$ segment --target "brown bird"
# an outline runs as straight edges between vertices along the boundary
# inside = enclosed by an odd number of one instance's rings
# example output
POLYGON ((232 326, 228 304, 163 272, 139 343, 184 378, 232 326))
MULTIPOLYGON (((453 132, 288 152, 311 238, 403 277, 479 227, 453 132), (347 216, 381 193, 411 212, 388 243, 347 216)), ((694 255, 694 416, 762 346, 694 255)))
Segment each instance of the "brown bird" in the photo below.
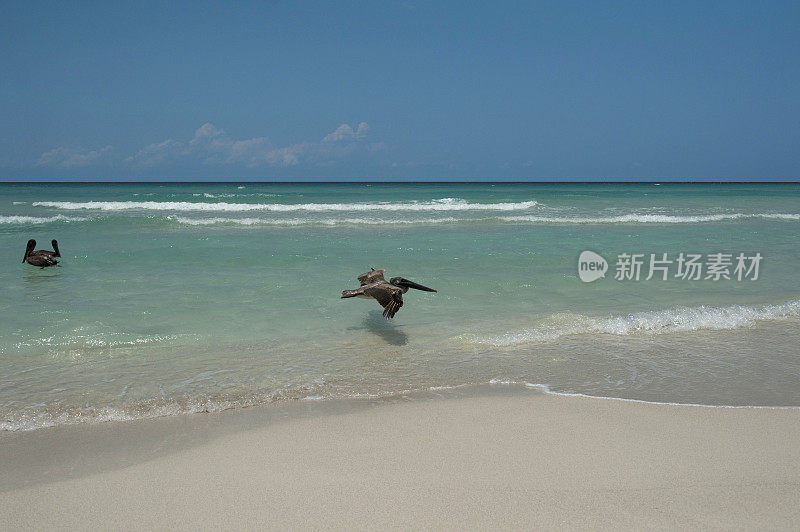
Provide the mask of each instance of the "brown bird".
POLYGON ((341 298, 350 298, 355 297, 365 299, 376 299, 384 309, 383 316, 388 319, 393 317, 403 305, 402 295, 412 288, 429 292, 437 292, 437 290, 418 284, 401 277, 393 277, 387 282, 384 278, 385 269, 373 270, 357 277, 362 287, 354 290, 346 290, 342 292, 341 298))
POLYGON ((27 244, 25 255, 22 262, 25 263, 42 268, 58 265, 58 261, 52 255, 46 254, 51 252, 42 250, 34 252, 33 250, 36 244, 36 240, 30 239, 27 244))
POLYGON ((57 240, 51 240, 51 244, 53 247, 54 251, 44 250, 38 250, 30 252, 33 255, 43 255, 53 257, 61 257, 59 249, 57 240))

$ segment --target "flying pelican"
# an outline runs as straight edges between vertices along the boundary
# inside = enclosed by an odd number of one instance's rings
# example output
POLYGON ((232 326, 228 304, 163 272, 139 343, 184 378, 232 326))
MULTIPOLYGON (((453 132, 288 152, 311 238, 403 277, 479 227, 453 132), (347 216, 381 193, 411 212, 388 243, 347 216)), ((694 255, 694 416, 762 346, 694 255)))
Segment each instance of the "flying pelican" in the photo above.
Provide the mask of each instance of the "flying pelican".
POLYGON ((57 240, 51 240, 51 244, 54 250, 55 251, 44 250, 40 250, 32 251, 30 255, 41 255, 53 257, 61 257, 59 249, 57 240))
POLYGON ((401 277, 393 277, 387 282, 384 278, 385 269, 372 270, 357 277, 362 286, 355 290, 346 290, 342 292, 341 298, 347 298, 356 297, 364 299, 376 299, 384 309, 383 316, 388 319, 393 317, 403 305, 402 294, 406 293, 409 288, 430 292, 438 291, 418 284, 401 277))
POLYGON ((44 254, 40 252, 32 252, 36 244, 36 240, 30 239, 27 244, 25 255, 22 262, 43 268, 57 265, 58 261, 53 256, 44 254))

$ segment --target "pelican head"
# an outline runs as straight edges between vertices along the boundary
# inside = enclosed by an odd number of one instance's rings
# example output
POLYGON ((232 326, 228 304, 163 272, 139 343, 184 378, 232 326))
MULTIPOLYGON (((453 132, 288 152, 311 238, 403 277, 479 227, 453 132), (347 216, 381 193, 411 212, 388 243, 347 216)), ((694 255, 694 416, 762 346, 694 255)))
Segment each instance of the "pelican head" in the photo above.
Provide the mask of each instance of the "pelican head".
POLYGON ((55 253, 54 254, 55 257, 61 257, 60 252, 58 247, 58 243, 56 239, 53 239, 51 242, 52 247, 53 247, 55 253))
POLYGON ((34 239, 30 239, 27 244, 26 249, 26 251, 22 262, 24 263, 31 252, 35 248, 36 244, 36 242, 34 239))
POLYGON ((389 282, 392 285, 402 288, 404 293, 410 288, 430 292, 437 292, 437 290, 424 286, 406 279, 402 277, 392 277, 389 282))

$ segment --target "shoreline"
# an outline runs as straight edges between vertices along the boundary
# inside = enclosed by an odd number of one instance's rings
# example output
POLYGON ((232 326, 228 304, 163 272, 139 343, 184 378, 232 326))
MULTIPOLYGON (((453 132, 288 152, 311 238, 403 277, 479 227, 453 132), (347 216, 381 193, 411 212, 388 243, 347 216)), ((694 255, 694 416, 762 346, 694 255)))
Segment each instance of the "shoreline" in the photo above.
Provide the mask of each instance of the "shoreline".
POLYGON ((379 526, 499 526, 648 527, 700 526, 789 528, 800 516, 796 493, 800 486, 800 411, 796 408, 706 408, 537 393, 510 387, 486 387, 445 393, 367 401, 311 401, 190 416, 58 427, 45 430, 0 434, 0 461, 4 474, 0 484, 0 519, 10 528, 117 527, 124 528, 238 526, 348 527, 379 526))
POLYGON ((113 416, 102 418, 88 418, 78 421, 72 420, 26 428, 0 429, 0 438, 5 434, 17 434, 69 427, 76 427, 100 425, 108 423, 122 423, 141 422, 160 419, 239 411, 252 409, 269 408, 285 409, 296 403, 330 403, 334 404, 382 402, 386 401, 423 399, 433 396, 466 393, 489 394, 509 390, 513 393, 539 393, 547 395, 628 402, 653 405, 661 405, 687 407, 735 409, 800 409, 800 405, 756 405, 685 403, 587 394, 580 392, 562 392, 554 391, 546 384, 500 379, 491 379, 487 382, 441 385, 371 394, 340 395, 328 397, 312 396, 278 399, 214 408, 202 403, 206 407, 201 410, 190 410, 142 415, 138 417, 122 417, 118 412, 113 416))

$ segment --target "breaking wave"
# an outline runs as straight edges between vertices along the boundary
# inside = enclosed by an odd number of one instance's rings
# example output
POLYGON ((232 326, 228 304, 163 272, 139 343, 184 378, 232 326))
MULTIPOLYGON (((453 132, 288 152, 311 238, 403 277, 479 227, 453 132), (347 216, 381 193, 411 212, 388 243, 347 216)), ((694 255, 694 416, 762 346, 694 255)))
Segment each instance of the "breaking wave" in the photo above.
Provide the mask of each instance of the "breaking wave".
POLYGON ((238 203, 216 202, 210 203, 200 202, 106 201, 73 202, 65 201, 46 201, 32 202, 33 206, 49 207, 67 210, 95 210, 112 211, 137 210, 235 212, 258 211, 284 212, 301 211, 323 212, 328 211, 468 211, 472 210, 505 211, 524 210, 539 204, 535 201, 500 203, 473 203, 460 199, 444 198, 430 201, 391 203, 387 202, 369 203, 310 203, 298 204, 238 203))
POLYGON ((800 214, 774 213, 755 213, 751 214, 739 213, 730 213, 728 214, 706 215, 668 215, 646 214, 629 214, 616 216, 598 217, 558 217, 536 216, 506 216, 499 219, 510 222, 528 222, 578 224, 652 223, 663 223, 667 224, 678 223, 691 223, 710 222, 751 218, 786 220, 800 220, 800 214))
POLYGON ((277 226, 306 226, 310 225, 323 226, 358 225, 426 225, 468 223, 548 224, 574 224, 645 223, 656 224, 712 222, 746 218, 763 218, 785 220, 799 220, 800 215, 788 214, 756 214, 750 215, 734 214, 732 215, 705 216, 628 215, 616 217, 598 218, 549 217, 533 216, 506 216, 477 218, 455 217, 389 219, 383 218, 303 218, 282 219, 274 218, 232 218, 224 217, 202 218, 193 218, 177 216, 168 216, 168 218, 182 224, 198 226, 212 225, 277 226))
POLYGON ((225 198, 244 197, 275 197, 282 196, 282 194, 268 193, 251 193, 247 194, 241 193, 193 193, 192 196, 195 197, 201 197, 213 199, 225 198))
POLYGON ((688 308, 677 308, 659 311, 634 313, 626 316, 597 318, 567 313, 554 314, 535 327, 506 333, 501 335, 474 339, 476 343, 500 347, 529 343, 554 341, 564 336, 583 334, 603 334, 622 335, 649 334, 653 335, 700 330, 725 330, 750 327, 759 321, 772 320, 781 321, 800 318, 800 300, 777 305, 771 305, 759 308, 739 305, 724 307, 715 307, 703 306, 688 308))
MULTIPOLYGON (((191 226, 247 226, 294 227, 316 226, 322 227, 357 226, 391 226, 463 224, 508 224, 541 225, 556 224, 565 225, 616 224, 672 224, 710 222, 718 222, 746 218, 759 218, 791 221, 800 219, 800 215, 788 214, 766 214, 734 215, 704 216, 628 215, 616 217, 594 218, 570 217, 514 216, 477 217, 461 216, 428 217, 424 218, 334 217, 321 218, 317 217, 271 218, 247 217, 194 217, 174 215, 165 215, 133 216, 125 218, 128 223, 175 223, 191 226)), ((55 223, 71 223, 122 220, 114 217, 84 217, 57 215, 49 217, 17 216, 0 216, 0 225, 39 225, 55 223)))
POLYGON ((0 216, 0 224, 44 224, 58 222, 77 222, 89 220, 89 218, 75 217, 69 217, 60 215, 49 217, 14 216, 0 216))
POLYGON ((468 219, 462 219, 453 217, 443 218, 415 219, 386 219, 350 218, 304 219, 305 218, 283 219, 241 218, 224 218, 220 217, 208 218, 189 218, 177 216, 169 216, 168 218, 182 224, 198 226, 213 225, 238 225, 251 226, 255 225, 276 226, 330 226, 353 225, 415 225, 440 224, 462 222, 474 222, 480 220, 468 219))

